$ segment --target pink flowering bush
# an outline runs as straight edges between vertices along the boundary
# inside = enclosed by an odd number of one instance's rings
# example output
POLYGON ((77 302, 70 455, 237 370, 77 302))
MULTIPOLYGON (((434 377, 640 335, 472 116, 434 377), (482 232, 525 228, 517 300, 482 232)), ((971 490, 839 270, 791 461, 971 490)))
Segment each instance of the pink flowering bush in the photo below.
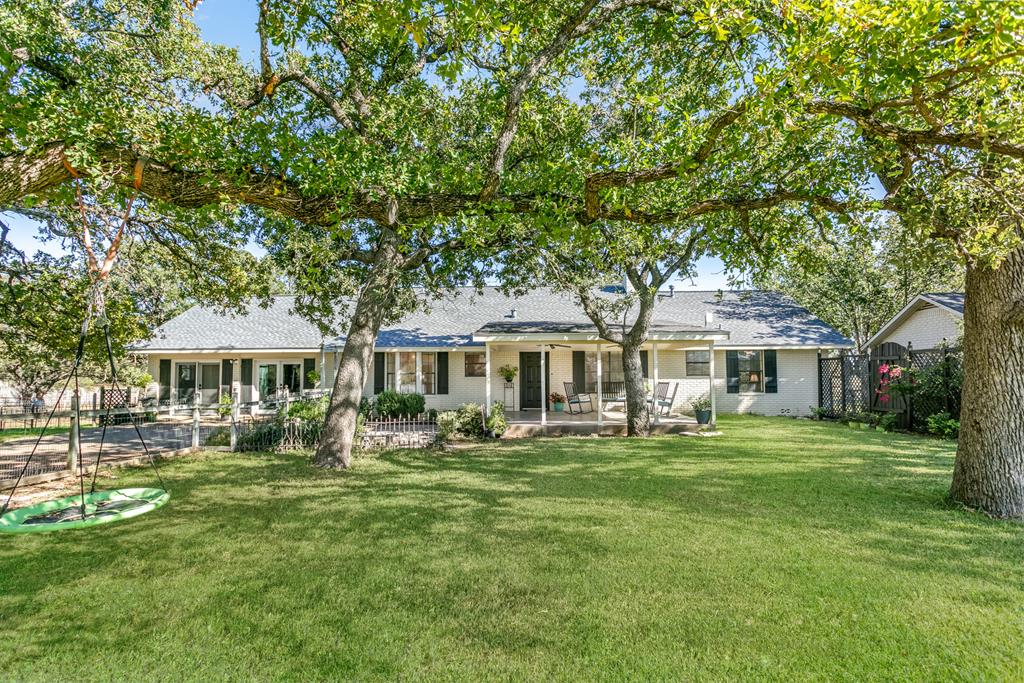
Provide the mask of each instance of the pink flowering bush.
POLYGON ((882 363, 879 367, 879 385, 875 392, 879 395, 879 400, 883 405, 887 405, 893 396, 907 396, 913 393, 916 387, 913 371, 894 364, 882 363))

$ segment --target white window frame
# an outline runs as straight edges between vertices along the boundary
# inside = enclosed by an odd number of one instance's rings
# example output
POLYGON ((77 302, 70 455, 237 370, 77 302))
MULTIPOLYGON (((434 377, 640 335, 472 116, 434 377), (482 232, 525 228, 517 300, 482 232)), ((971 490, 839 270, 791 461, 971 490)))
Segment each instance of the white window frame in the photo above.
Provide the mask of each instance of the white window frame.
POLYGON ((437 361, 437 352, 418 352, 420 360, 417 365, 419 371, 420 377, 418 382, 421 392, 424 396, 433 395, 437 395, 438 370, 437 361), (432 391, 427 392, 425 378, 427 374, 424 369, 425 365, 422 360, 429 356, 433 357, 432 371, 433 379, 432 391))
POLYGON ((686 378, 705 379, 710 377, 711 365, 711 355, 712 351, 708 349, 684 349, 683 368, 683 376, 686 378), (688 361, 685 354, 692 353, 701 353, 708 353, 708 359, 707 363, 708 367, 708 374, 689 374, 688 361))
MULTIPOLYGON (((738 395, 749 395, 754 396, 766 394, 764 364, 764 350, 756 349, 748 349, 746 350, 737 350, 737 354, 753 353, 757 354, 760 361, 760 373, 759 390, 744 390, 742 380, 739 384, 740 389, 738 395)), ((737 357, 737 366, 739 366, 739 357, 737 357)))

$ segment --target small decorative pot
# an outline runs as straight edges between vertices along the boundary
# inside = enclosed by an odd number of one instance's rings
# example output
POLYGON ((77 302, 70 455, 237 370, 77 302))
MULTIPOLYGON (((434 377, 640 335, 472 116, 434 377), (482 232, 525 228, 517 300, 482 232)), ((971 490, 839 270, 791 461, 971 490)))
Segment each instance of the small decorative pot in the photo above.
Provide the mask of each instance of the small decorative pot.
POLYGON ((553 410, 556 412, 563 412, 564 408, 564 404, 560 402, 557 402, 553 403, 553 410))
POLYGON ((709 424, 711 419, 711 409, 707 410, 701 410, 695 411, 696 421, 697 419, 698 424, 705 425, 709 424))

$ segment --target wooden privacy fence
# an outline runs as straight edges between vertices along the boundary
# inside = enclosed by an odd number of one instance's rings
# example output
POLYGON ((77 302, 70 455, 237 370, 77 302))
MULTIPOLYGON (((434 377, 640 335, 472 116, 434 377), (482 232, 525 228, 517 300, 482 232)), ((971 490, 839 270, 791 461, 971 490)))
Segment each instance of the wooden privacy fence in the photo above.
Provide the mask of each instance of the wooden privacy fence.
POLYGON ((886 412, 898 414, 901 427, 927 432, 927 418, 933 414, 945 412, 958 419, 960 411, 959 369, 962 363, 962 351, 959 347, 942 346, 935 348, 919 350, 888 342, 869 354, 843 354, 833 357, 819 357, 819 405, 826 417, 837 418, 864 412, 886 412), (905 398, 896 391, 882 391, 882 366, 898 366, 907 374, 902 381, 914 381, 916 389, 905 398))

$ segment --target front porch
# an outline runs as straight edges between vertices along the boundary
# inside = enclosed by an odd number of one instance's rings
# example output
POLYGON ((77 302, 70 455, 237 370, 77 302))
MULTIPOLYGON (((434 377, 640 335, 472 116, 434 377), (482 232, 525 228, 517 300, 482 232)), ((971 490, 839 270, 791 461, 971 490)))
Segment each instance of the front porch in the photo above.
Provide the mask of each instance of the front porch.
MULTIPOLYGON (((547 411, 543 418, 539 410, 512 411, 506 412, 508 428, 504 435, 505 439, 542 435, 549 436, 580 435, 626 436, 626 412, 606 408, 599 417, 597 411, 581 414, 547 411)), ((657 435, 687 433, 695 433, 709 429, 708 425, 699 425, 693 417, 678 415, 661 415, 657 423, 652 420, 651 433, 657 435)))

